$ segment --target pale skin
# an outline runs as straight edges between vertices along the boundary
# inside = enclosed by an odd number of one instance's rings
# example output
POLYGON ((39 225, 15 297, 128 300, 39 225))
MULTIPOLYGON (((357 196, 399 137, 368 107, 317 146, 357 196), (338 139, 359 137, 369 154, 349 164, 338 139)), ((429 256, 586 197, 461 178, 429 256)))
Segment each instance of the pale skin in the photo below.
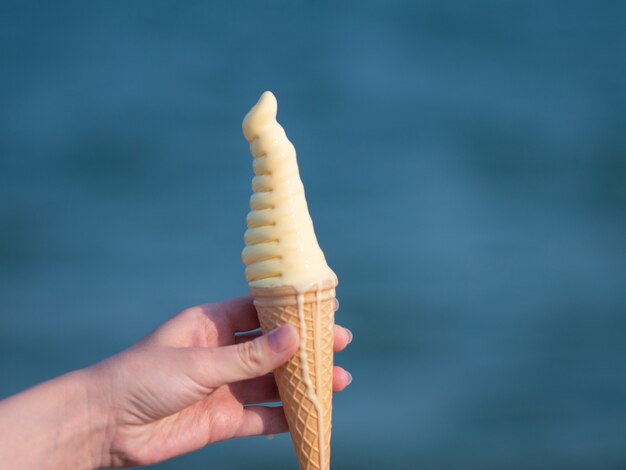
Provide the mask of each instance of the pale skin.
MULTIPOLYGON (((288 430, 282 407, 262 406, 263 403, 279 401, 278 391, 271 371, 289 359, 297 350, 300 341, 297 332, 293 327, 283 327, 261 336, 257 315, 250 298, 244 297, 219 303, 190 308, 177 315, 139 342, 124 351, 93 366, 50 380, 0 402, 0 466, 9 465, 11 469, 52 468, 86 469, 154 464, 195 450, 212 443, 238 437, 283 433, 288 430)), ((352 341, 352 332, 340 326, 334 326, 334 351, 342 351, 352 341)), ((333 388, 336 393, 351 383, 351 375, 340 367, 334 366, 333 388)))

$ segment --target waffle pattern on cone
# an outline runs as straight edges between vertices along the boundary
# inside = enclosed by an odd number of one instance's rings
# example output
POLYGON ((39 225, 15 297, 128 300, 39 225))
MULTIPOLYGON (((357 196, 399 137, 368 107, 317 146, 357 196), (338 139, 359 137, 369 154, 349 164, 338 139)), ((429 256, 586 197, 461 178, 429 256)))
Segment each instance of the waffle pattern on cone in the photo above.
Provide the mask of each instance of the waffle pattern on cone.
MULTIPOLYGON (((330 444, 332 409, 333 332, 335 303, 334 282, 331 288, 326 284, 319 294, 315 291, 308 292, 304 297, 303 307, 306 329, 306 340, 301 345, 306 352, 308 375, 322 412, 320 416, 314 403, 309 397, 309 392, 304 377, 304 371, 300 350, 293 356, 290 361, 276 370, 275 375, 283 404, 295 450, 301 469, 312 470, 326 470, 330 468, 330 444), (320 350, 314 349, 317 343, 320 350)), ((301 333, 301 326, 298 314, 297 295, 286 295, 257 297, 251 288, 263 332, 267 332, 282 325, 291 324, 301 333)), ((270 289, 266 287, 264 294, 270 289)))

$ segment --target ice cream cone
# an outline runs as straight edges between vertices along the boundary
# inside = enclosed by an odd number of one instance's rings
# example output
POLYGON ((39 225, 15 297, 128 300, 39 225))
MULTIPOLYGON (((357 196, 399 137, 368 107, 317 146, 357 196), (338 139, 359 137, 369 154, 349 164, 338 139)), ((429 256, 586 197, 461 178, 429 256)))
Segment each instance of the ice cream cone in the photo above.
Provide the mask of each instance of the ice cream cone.
POLYGON ((254 177, 252 181, 252 194, 244 239, 246 246, 241 255, 246 268, 246 277, 259 317, 262 330, 266 332, 287 324, 293 325, 300 334, 300 348, 290 361, 274 371, 300 468, 304 470, 328 470, 330 465, 330 449, 333 353, 333 335, 336 276, 329 266, 317 241, 299 173, 295 149, 277 120, 277 100, 271 92, 265 92, 245 117, 241 127, 253 156, 254 177))
POLYGON ((336 279, 315 283, 303 293, 290 286, 270 287, 250 287, 250 292, 254 299, 262 330, 266 333, 278 327, 289 324, 295 327, 300 336, 300 349, 286 364, 275 370, 275 375, 295 450, 301 470, 326 470, 330 468, 330 447, 332 403, 333 347, 333 335, 336 279))

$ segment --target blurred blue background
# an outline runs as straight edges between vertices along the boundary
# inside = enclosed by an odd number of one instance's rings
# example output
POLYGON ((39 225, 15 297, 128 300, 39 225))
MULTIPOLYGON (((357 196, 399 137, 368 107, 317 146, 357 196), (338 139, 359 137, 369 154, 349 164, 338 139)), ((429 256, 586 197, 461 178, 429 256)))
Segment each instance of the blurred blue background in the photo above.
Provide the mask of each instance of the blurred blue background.
MULTIPOLYGON (((340 280, 338 321, 355 331, 355 343, 336 360, 354 374, 354 384, 334 401, 333 456, 334 468, 552 468, 624 468, 626 464, 626 77, 626 9, 623 2, 379 1, 289 1, 267 2, 0 2, 0 397, 118 352, 185 307, 246 293, 240 254, 252 174, 249 149, 240 132, 241 119, 263 90, 270 89, 279 97, 279 118, 299 152, 300 167, 320 242, 340 280)), ((294 468, 295 461, 288 436, 221 443, 157 467, 165 469, 220 468, 294 468)))

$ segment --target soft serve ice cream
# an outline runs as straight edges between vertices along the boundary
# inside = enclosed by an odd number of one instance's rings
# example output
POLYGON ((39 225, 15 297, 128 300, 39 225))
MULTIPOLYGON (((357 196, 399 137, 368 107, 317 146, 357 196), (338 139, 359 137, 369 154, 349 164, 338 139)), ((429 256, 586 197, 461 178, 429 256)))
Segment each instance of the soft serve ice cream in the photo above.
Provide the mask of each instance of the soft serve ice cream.
POLYGON ((304 187, 299 175, 295 148, 288 139, 282 126, 276 121, 277 101, 272 92, 266 91, 244 119, 242 128, 254 159, 253 166, 255 176, 252 182, 253 195, 250 200, 250 212, 247 218, 247 230, 244 237, 246 246, 241 256, 246 267, 246 278, 250 286, 259 287, 294 286, 300 292, 323 280, 335 279, 335 275, 328 265, 317 241, 305 196, 304 187))

